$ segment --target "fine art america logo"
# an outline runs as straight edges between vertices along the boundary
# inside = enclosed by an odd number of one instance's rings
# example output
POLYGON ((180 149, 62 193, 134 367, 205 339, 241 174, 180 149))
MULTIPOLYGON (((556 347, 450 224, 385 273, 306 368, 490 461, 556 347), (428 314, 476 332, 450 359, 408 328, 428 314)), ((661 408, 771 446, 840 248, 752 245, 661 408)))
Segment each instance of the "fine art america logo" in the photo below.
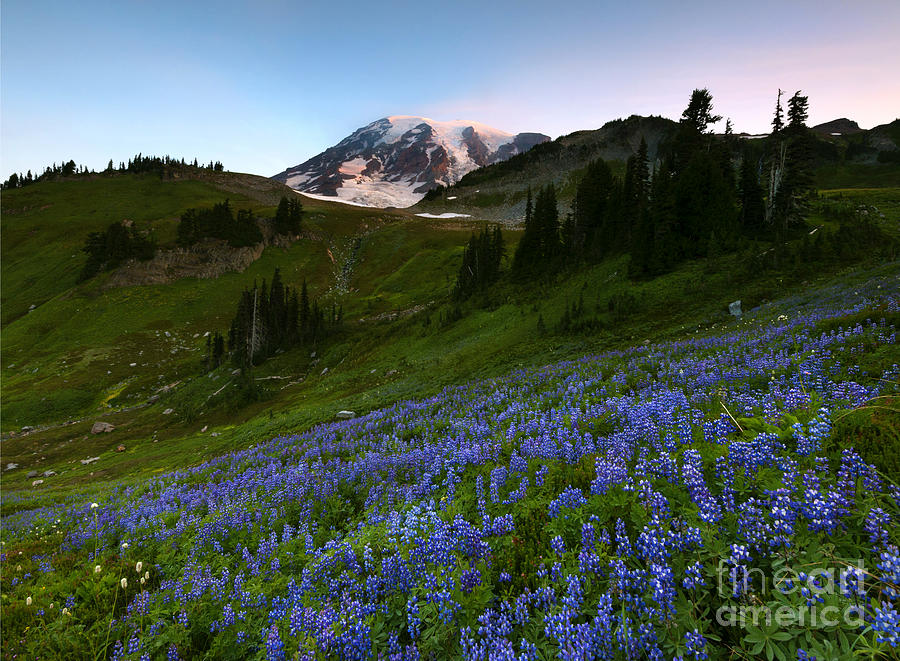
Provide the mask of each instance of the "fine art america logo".
POLYGON ((852 627, 865 627, 866 571, 862 560, 831 567, 821 567, 808 571, 801 571, 789 566, 779 567, 769 575, 757 568, 748 569, 746 565, 735 564, 733 555, 731 561, 721 559, 717 570, 718 594, 723 599, 740 599, 748 603, 723 605, 716 610, 716 621, 722 626, 755 627, 774 624, 780 627, 833 627, 843 623, 852 627))

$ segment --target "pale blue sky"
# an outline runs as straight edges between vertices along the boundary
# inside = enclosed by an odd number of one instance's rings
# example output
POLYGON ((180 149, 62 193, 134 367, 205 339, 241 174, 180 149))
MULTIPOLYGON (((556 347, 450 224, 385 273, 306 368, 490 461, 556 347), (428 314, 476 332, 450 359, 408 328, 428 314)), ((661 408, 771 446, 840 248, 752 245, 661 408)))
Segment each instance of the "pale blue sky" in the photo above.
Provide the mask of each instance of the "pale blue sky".
POLYGON ((424 115, 438 120, 473 119, 510 132, 537 131, 556 136, 632 114, 659 114, 677 119, 695 87, 709 87, 718 113, 732 118, 736 131, 767 131, 777 88, 809 95, 811 125, 846 115, 867 129, 900 116, 900 0, 849 0, 726 2, 719 1, 531 2, 314 2, 85 1, 3 0, 0 11, 0 177, 70 158, 100 170, 111 157, 116 163, 138 153, 222 161, 227 169, 269 175, 303 161, 371 121, 392 114, 424 115))

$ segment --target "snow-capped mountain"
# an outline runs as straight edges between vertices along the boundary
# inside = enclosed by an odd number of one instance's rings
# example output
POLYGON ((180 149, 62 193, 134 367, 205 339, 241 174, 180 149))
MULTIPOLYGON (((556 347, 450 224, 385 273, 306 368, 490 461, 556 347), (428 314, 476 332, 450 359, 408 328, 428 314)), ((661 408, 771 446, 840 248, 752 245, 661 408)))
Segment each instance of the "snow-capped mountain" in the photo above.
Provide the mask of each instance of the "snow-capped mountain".
POLYGON ((539 133, 510 134, 476 122, 458 120, 445 122, 414 116, 391 116, 376 121, 358 130, 337 144, 305 162, 272 177, 299 191, 351 203, 380 207, 406 207, 416 203, 431 187, 454 184, 465 174, 479 167, 509 158, 551 138, 539 133))

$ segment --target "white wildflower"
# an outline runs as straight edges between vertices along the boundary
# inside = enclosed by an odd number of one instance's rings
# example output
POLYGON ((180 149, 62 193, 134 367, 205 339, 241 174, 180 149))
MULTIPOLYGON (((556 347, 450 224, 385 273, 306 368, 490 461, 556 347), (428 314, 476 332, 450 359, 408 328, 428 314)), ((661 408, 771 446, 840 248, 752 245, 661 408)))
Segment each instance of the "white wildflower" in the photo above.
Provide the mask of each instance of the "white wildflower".
POLYGON ((127 588, 127 578, 123 577, 120 581, 120 584, 123 589, 127 588))

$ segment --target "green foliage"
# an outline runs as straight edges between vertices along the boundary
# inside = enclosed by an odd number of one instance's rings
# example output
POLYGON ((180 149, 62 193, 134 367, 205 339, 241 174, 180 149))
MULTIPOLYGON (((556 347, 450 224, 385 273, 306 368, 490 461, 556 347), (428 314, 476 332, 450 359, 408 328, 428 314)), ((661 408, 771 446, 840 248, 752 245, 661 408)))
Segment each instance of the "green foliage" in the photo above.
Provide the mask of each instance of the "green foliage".
POLYGON ((228 347, 234 363, 243 367, 248 367, 276 354, 299 344, 315 346, 317 342, 326 339, 326 331, 333 332, 341 326, 343 316, 342 307, 333 305, 327 318, 317 301, 310 303, 305 279, 299 293, 282 282, 280 270, 276 267, 269 287, 264 280, 261 286, 254 285, 252 290, 244 290, 239 300, 235 316, 232 320, 228 334, 228 347))
POLYGON ((884 475, 894 482, 900 481, 900 399, 891 396, 874 400, 862 407, 837 414, 828 450, 835 457, 839 456, 842 449, 852 447, 862 456, 865 461, 874 465, 884 475))
POLYGON ((562 249, 558 208, 554 184, 548 184, 539 190, 532 207, 530 189, 527 197, 524 231, 516 250, 513 263, 513 273, 520 278, 546 277, 558 268, 562 249))
POLYGON ((274 219, 274 228, 276 233, 286 235, 297 235, 301 230, 301 224, 303 213, 303 208, 300 200, 296 197, 289 199, 283 196, 279 202, 274 219))
POLYGON ((227 199, 222 203, 217 203, 212 208, 188 209, 181 217, 177 231, 179 245, 190 246, 207 237, 225 240, 233 247, 250 246, 260 242, 263 238, 252 210, 248 209, 238 209, 236 217, 227 199))
POLYGON ((101 271, 113 270, 127 260, 132 258, 145 261, 153 258, 156 250, 155 242, 143 234, 136 231, 133 225, 126 225, 122 223, 111 223, 105 232, 93 232, 89 234, 82 250, 89 256, 79 276, 79 282, 89 279, 101 271))
POLYGON ((456 284, 453 291, 453 297, 458 300, 465 300, 477 292, 485 290, 500 277, 500 266, 505 250, 502 233, 498 224, 490 232, 486 225, 480 234, 473 233, 465 249, 461 266, 457 275, 456 284))

